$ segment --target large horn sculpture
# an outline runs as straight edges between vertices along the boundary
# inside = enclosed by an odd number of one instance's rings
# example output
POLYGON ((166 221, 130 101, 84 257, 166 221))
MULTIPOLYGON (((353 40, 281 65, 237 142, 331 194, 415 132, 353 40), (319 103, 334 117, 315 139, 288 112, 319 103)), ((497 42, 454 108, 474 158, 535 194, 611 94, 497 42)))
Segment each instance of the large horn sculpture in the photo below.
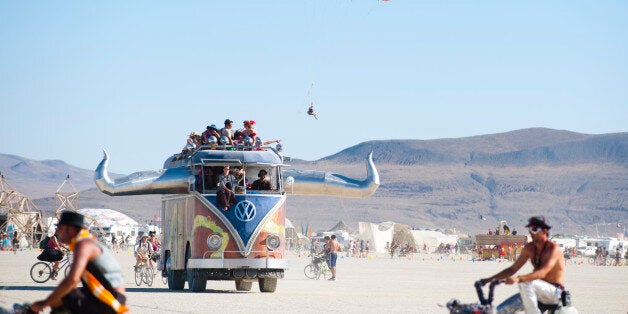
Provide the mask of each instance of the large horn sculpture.
POLYGON ((191 175, 189 168, 178 168, 162 169, 154 171, 148 171, 136 172, 126 177, 113 180, 110 179, 108 173, 108 153, 103 149, 103 159, 98 166, 94 175, 94 180, 96 185, 100 191, 111 196, 130 195, 157 194, 183 194, 188 193, 190 185, 194 183, 194 176, 191 175))
POLYGON ((284 169, 282 173, 286 183, 284 187, 287 192, 297 195, 319 195, 345 197, 365 197, 373 194, 380 184, 379 175, 372 159, 372 151, 367 157, 367 178, 362 181, 352 179, 342 175, 319 171, 292 169, 284 169))
MULTIPOLYGON (((94 174, 94 181, 99 190, 111 196, 155 194, 185 194, 189 192, 190 186, 194 184, 195 178, 191 174, 189 167, 180 167, 148 171, 137 172, 123 178, 111 180, 108 174, 109 155, 103 150, 104 155, 94 174)), ((284 188, 289 193, 297 195, 317 195, 347 197, 365 197, 373 194, 379 185, 379 176, 372 159, 372 152, 367 157, 367 177, 364 181, 355 180, 339 174, 333 174, 328 172, 293 169, 283 169, 282 174, 286 181, 284 188)))

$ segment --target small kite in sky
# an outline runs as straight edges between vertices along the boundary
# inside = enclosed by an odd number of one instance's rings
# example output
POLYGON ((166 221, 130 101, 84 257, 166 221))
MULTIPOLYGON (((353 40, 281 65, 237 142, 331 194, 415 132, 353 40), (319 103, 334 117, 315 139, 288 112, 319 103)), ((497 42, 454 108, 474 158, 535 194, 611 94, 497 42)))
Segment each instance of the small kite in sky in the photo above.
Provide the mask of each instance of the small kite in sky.
POLYGON ((307 112, 308 115, 312 116, 318 120, 318 118, 316 112, 314 110, 314 105, 312 101, 310 105, 310 106, 307 112))

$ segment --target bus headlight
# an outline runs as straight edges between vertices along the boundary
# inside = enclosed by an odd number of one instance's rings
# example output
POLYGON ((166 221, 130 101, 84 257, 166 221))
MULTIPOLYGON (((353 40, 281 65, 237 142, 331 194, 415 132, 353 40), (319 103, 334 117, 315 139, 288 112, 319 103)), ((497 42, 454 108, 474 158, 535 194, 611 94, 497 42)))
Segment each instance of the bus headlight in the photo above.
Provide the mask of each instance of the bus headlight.
POLYGON ((279 236, 275 234, 271 234, 267 236, 266 241, 266 246, 271 250, 275 250, 280 247, 281 242, 279 236))
POLYGON ((222 238, 219 234, 215 233, 207 237, 206 243, 209 248, 213 250, 217 250, 218 249, 222 246, 223 242, 222 238))

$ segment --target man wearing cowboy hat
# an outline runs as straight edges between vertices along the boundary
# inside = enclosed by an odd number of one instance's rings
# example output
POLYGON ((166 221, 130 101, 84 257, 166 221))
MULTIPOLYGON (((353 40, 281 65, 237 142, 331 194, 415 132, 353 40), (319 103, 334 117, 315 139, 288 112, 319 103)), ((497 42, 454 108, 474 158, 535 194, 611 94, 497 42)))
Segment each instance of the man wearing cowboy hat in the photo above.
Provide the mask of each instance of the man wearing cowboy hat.
POLYGON ((128 311, 128 307, 124 306, 126 300, 124 284, 120 266, 109 249, 93 237, 84 226, 84 218, 81 214, 70 211, 63 211, 61 215, 57 227, 61 242, 68 245, 73 253, 73 260, 68 274, 45 300, 38 301, 29 306, 32 311, 39 312, 48 307, 52 308, 51 313, 120 313, 128 311), (79 282, 84 283, 82 288, 76 288, 79 282))
POLYGON ((538 302, 548 305, 560 304, 561 294, 565 291, 564 282, 565 261, 562 251, 558 245, 549 240, 549 231, 551 227, 543 216, 530 217, 526 226, 533 241, 526 244, 522 250, 521 254, 513 265, 491 277, 480 280, 484 283, 505 278, 505 284, 519 283, 520 299, 512 298, 499 305, 497 309, 511 306, 515 303, 522 303, 526 313, 541 313, 538 307, 538 302), (531 273, 514 277, 514 275, 529 259, 535 269, 531 273))

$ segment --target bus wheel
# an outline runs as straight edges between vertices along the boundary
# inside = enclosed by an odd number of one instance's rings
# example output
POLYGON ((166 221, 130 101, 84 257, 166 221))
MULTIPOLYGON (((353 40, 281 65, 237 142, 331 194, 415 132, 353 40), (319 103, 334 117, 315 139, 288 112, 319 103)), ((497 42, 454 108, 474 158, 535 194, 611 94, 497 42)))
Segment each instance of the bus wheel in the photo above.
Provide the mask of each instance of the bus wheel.
POLYGON ((267 277, 265 278, 258 278, 259 286, 261 292, 275 292, 277 284, 277 278, 267 277))
POLYGON ((252 287, 252 283, 251 281, 237 280, 235 282, 236 290, 239 291, 251 291, 252 287))
POLYGON ((183 270, 168 270, 168 286, 170 290, 182 290, 184 289, 185 279, 185 271, 183 270))
POLYGON ((193 269, 188 269, 187 272, 187 278, 189 290, 193 292, 203 292, 205 291, 207 282, 206 278, 200 275, 193 269))

